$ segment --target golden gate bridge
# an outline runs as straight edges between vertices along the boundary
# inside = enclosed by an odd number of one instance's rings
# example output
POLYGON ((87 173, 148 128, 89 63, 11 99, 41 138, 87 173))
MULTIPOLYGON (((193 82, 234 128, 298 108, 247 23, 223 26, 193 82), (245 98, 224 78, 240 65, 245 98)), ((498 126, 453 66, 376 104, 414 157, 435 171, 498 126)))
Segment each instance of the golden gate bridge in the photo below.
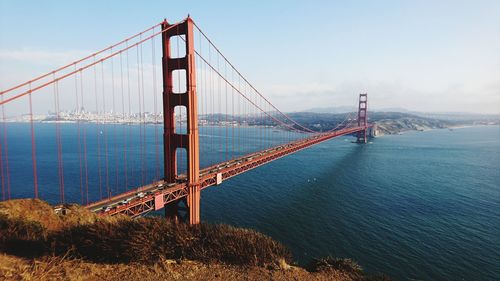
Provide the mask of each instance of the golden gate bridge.
POLYGON ((166 217, 194 224, 200 223, 200 195, 202 190, 270 162, 322 142, 344 135, 355 134, 358 143, 366 143, 368 135, 367 94, 359 94, 357 112, 347 113, 344 119, 334 127, 327 130, 314 130, 297 122, 276 107, 242 75, 189 16, 184 21, 174 24, 164 21, 108 47, 50 72, 0 92, 2 126, 0 130, 0 165, 2 200, 23 197, 44 198, 50 194, 58 193, 59 203, 78 202, 95 212, 104 215, 126 214, 133 217, 164 208, 166 217), (19 142, 28 142, 31 149, 31 162, 19 153, 9 153, 11 123, 25 122, 28 137, 15 140, 19 142), (54 146, 53 152, 40 158, 40 150, 48 139, 36 140, 42 123, 51 124, 54 146), (31 174, 30 185, 15 183, 27 178, 31 174), (51 112, 48 117, 38 114, 48 108, 51 112), (45 176, 43 181, 39 180, 41 172, 45 176), (57 171, 52 169, 57 162, 57 171))

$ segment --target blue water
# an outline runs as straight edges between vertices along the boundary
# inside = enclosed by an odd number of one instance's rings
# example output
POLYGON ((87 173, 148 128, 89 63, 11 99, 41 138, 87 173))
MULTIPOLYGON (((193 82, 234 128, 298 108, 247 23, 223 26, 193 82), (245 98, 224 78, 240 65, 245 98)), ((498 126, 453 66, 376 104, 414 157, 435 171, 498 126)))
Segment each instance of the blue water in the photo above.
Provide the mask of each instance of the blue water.
MULTIPOLYGON (((366 145, 355 145, 352 137, 344 137, 326 142, 273 162, 208 189, 202 193, 202 220, 254 228, 286 244, 293 252, 297 262, 305 265, 311 258, 329 255, 352 258, 370 273, 383 272, 399 280, 421 279, 428 280, 500 280, 500 137, 500 127, 489 126, 450 130, 436 130, 381 137, 366 145)), ((13 197, 32 196, 31 146, 27 124, 8 124, 9 156, 12 180, 13 197)), ((53 124, 36 124, 40 190, 43 198, 52 202, 59 201, 56 149, 53 124)), ((156 178, 154 126, 147 126, 145 176, 142 175, 139 127, 129 126, 125 131, 131 136, 128 140, 129 186, 156 178)), ((65 124, 62 130, 67 201, 81 202, 80 177, 75 124, 65 124)), ((114 177, 113 170, 122 175, 124 158, 120 150, 126 138, 109 139, 110 176, 107 184, 104 177, 99 183, 97 166, 89 166, 90 200, 98 198, 99 187, 105 191, 108 184, 115 193, 125 188, 123 176, 114 177)), ((224 158, 224 130, 205 128, 201 132, 202 150, 202 165, 208 165, 224 158)), ((88 148, 96 147, 97 139, 103 140, 98 127, 87 124, 88 148)), ((234 152, 236 156, 271 144, 261 143, 256 139, 245 143, 234 152)), ((242 137, 256 136, 261 129, 244 127, 242 137)), ((288 138, 285 134, 275 133, 270 129, 266 132, 279 143, 288 138)), ((109 126, 108 133, 116 128, 119 133, 123 126, 109 126)))
MULTIPOLYGON (((163 129, 162 125, 127 125, 111 124, 107 125, 83 122, 78 124, 74 123, 57 124, 51 123, 34 123, 38 189, 39 197, 52 203, 59 203, 63 198, 65 202, 76 202, 84 204, 102 199, 160 179, 163 172, 163 146, 162 142, 163 129), (60 130, 62 158, 59 163, 56 129, 60 130), (63 185, 60 180, 59 164, 62 163, 63 185), (60 197, 62 185, 64 190, 64 198, 60 197)), ((200 166, 203 168, 245 155, 307 136, 302 134, 260 127, 238 127, 234 128, 201 126, 200 131, 200 166)), ((34 197, 34 178, 33 173, 31 132, 29 123, 5 123, 7 135, 8 168, 5 159, 5 149, 2 150, 3 154, 5 175, 2 192, 0 199, 8 198, 8 183, 10 179, 11 198, 34 197), (6 173, 9 167, 10 173, 6 173)), ((177 154, 179 175, 186 172, 187 155, 185 149, 178 149, 177 154)), ((0 144, 5 148, 4 141, 3 125, 0 125, 0 144)))
POLYGON ((478 127, 453 130, 438 130, 380 137, 367 145, 354 145, 348 137, 326 142, 309 149, 276 161, 228 181, 203 193, 202 198, 202 220, 255 228, 290 246, 298 262, 305 263, 314 257, 329 255, 353 258, 369 272, 384 272, 398 280, 422 279, 429 280, 500 280, 500 163, 500 127, 478 127))

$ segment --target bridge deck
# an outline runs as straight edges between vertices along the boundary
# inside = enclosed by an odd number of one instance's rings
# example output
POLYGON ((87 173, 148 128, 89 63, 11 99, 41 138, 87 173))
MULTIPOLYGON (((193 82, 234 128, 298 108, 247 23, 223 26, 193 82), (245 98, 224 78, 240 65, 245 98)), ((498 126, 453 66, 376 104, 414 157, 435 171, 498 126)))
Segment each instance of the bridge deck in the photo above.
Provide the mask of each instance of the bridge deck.
MULTIPOLYGON (((365 129, 370 126, 365 127, 355 127, 347 128, 328 133, 315 135, 309 138, 300 140, 247 155, 200 170, 200 181, 201 189, 220 183, 225 180, 270 162, 303 149, 333 138, 340 136, 354 133, 365 129)), ((149 184, 119 195, 87 205, 87 208, 94 212, 105 215, 125 214, 133 217, 141 215, 151 211, 163 208, 163 206, 155 206, 155 199, 162 195, 162 204, 167 204, 187 196, 188 190, 185 175, 180 175, 177 182, 171 183, 160 181, 149 184)))

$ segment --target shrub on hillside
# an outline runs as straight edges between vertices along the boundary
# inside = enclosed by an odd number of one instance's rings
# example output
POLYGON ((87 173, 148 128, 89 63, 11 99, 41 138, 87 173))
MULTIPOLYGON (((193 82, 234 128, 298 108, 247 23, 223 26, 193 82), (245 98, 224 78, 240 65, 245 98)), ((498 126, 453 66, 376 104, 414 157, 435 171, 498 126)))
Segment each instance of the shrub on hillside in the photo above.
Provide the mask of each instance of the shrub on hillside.
POLYGON ((45 252, 45 244, 47 235, 47 231, 38 221, 25 220, 17 218, 10 218, 4 214, 0 214, 0 250, 9 253, 16 253, 17 255, 28 256, 36 256, 45 252))
POLYGON ((0 214, 0 241, 4 241, 10 239, 36 240, 44 239, 47 233, 46 229, 38 222, 16 218, 10 218, 3 214, 0 214))
POLYGON ((216 225, 202 224, 195 226, 174 223, 162 218, 141 218, 136 220, 122 220, 113 222, 99 221, 93 224, 73 226, 56 233, 51 237, 55 251, 60 254, 70 251, 73 255, 94 261, 107 262, 143 262, 150 263, 158 261, 160 258, 197 260, 207 262, 218 262, 241 265, 261 265, 275 263, 280 259, 291 260, 291 254, 283 245, 260 233, 251 230, 235 228, 227 225, 216 225))

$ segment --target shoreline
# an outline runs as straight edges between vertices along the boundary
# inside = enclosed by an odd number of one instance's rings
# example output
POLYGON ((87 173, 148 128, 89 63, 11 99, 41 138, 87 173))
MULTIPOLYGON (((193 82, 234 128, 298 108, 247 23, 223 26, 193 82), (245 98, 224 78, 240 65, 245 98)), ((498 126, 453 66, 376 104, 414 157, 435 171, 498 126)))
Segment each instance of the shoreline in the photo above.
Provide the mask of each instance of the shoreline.
POLYGON ((500 126, 500 124, 476 124, 472 125, 455 125, 449 126, 442 128, 427 128, 422 130, 418 130, 412 129, 404 130, 388 134, 380 133, 382 134, 378 134, 374 137, 376 138, 384 136, 394 136, 401 135, 409 133, 421 132, 425 132, 437 130, 445 130, 447 129, 451 131, 456 129, 456 130, 460 129, 475 128, 493 126, 500 126))
MULTIPOLYGON (((89 121, 62 120, 60 121, 47 121, 33 120, 33 123, 40 124, 86 124, 109 125, 163 125, 163 122, 156 122, 158 123, 152 122, 111 122, 89 121)), ((277 126, 255 125, 243 125, 239 124, 235 125, 234 124, 229 127, 261 127, 265 128, 282 129, 277 126)), ((13 124, 28 124, 32 122, 30 121, 22 120, 5 120, 4 123, 13 124)), ((204 124, 198 124, 199 127, 228 127, 225 125, 212 124, 208 125, 204 124)), ((181 124, 185 124, 184 120, 181 124)))

